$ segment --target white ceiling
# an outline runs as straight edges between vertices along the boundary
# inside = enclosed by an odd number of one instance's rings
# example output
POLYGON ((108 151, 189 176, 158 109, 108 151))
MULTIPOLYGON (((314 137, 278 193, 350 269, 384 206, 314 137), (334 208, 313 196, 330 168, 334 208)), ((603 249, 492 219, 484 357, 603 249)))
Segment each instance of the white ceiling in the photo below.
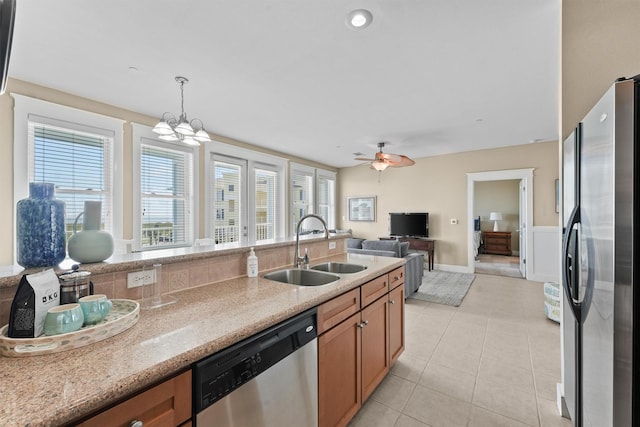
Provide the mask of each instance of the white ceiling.
POLYGON ((533 141, 558 139, 559 0, 241 0, 194 0, 177 2, 166 0, 19 0, 17 10, 9 76, 153 116, 169 111, 179 115, 179 87, 173 76, 182 75, 191 79, 185 87, 185 109, 190 118, 200 118, 209 132, 337 167, 356 165, 353 152, 373 156, 378 141, 390 141, 385 151, 416 158, 463 151, 523 144, 533 141), (365 30, 353 30, 344 23, 347 13, 360 7, 372 11, 374 22, 365 30))

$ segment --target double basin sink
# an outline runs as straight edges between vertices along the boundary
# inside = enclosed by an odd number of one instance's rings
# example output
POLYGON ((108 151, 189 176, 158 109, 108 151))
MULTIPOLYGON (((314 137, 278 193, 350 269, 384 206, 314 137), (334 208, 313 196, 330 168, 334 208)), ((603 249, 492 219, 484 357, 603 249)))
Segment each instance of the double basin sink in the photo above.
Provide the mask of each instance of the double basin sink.
POLYGON ((336 281, 340 279, 339 274, 353 274, 364 270, 368 267, 357 264, 334 262, 328 262, 314 266, 309 269, 297 269, 293 268, 280 270, 265 274, 263 277, 266 279, 288 284, 292 284, 302 286, 318 286, 328 284, 336 281))

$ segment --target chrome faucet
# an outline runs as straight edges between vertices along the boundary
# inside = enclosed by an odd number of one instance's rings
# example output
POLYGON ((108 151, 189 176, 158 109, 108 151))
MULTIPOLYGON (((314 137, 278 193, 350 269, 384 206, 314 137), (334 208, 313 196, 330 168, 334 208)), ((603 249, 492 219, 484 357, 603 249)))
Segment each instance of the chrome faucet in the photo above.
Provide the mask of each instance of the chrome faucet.
POLYGON ((307 214, 300 219, 297 225, 296 230, 296 243, 294 257, 294 268, 301 268, 302 265, 307 270, 309 266, 309 259, 305 250, 305 256, 300 256, 299 248, 299 244, 300 226, 304 220, 311 217, 315 218, 321 222, 323 226, 324 230, 324 238, 329 240, 329 231, 326 223, 323 218, 317 215, 313 214, 307 214))

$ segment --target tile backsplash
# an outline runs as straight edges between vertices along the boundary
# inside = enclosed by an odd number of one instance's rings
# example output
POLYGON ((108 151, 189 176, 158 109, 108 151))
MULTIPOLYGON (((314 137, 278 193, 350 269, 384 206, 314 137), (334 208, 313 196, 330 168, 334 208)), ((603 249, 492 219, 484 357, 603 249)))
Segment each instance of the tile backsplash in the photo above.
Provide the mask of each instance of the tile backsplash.
MULTIPOLYGON (((162 260, 162 293, 164 294, 235 278, 246 276, 246 260, 249 252, 247 247, 237 251, 208 251, 205 256, 201 253, 191 259, 187 256, 174 259, 170 257, 162 260)), ((94 285, 94 293, 106 294, 109 298, 138 300, 142 298, 141 287, 127 288, 127 277, 129 272, 140 271, 142 267, 139 261, 134 268, 120 271, 106 272, 95 271, 87 265, 86 269, 92 271, 91 280, 94 285)), ((255 252, 259 262, 259 271, 261 275, 265 271, 293 265, 295 242, 287 245, 257 246, 255 252)), ((329 250, 327 240, 316 240, 309 242, 302 240, 300 244, 301 252, 306 248, 313 264, 314 260, 346 252, 346 238, 332 238, 331 242, 336 242, 336 248, 329 250)), ((7 287, 0 287, 0 325, 7 325, 11 304, 21 276, 16 276, 15 285, 7 287)), ((154 262, 150 261, 144 266, 151 266, 154 262)))

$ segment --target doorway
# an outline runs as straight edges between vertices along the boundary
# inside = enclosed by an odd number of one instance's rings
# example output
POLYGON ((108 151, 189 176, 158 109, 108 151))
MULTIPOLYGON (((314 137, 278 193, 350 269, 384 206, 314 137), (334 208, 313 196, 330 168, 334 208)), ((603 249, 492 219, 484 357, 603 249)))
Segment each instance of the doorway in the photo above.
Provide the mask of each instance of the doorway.
MULTIPOLYGON (((517 201, 511 203, 517 203, 518 214, 508 218, 513 223, 511 228, 518 233, 511 233, 513 238, 518 239, 518 243, 514 245, 518 250, 518 257, 515 259, 511 257, 495 255, 480 258, 486 263, 477 272, 486 272, 492 274, 500 274, 515 277, 528 277, 531 263, 527 261, 527 254, 532 253, 530 249, 532 241, 533 179, 533 168, 524 169, 471 173, 467 174, 468 182, 467 206, 468 210, 468 269, 472 272, 476 271, 477 261, 479 254, 477 253, 479 236, 474 227, 476 199, 481 193, 476 190, 489 181, 514 181, 517 186, 517 201)), ((484 229, 486 231, 488 218, 484 217, 484 229)))

